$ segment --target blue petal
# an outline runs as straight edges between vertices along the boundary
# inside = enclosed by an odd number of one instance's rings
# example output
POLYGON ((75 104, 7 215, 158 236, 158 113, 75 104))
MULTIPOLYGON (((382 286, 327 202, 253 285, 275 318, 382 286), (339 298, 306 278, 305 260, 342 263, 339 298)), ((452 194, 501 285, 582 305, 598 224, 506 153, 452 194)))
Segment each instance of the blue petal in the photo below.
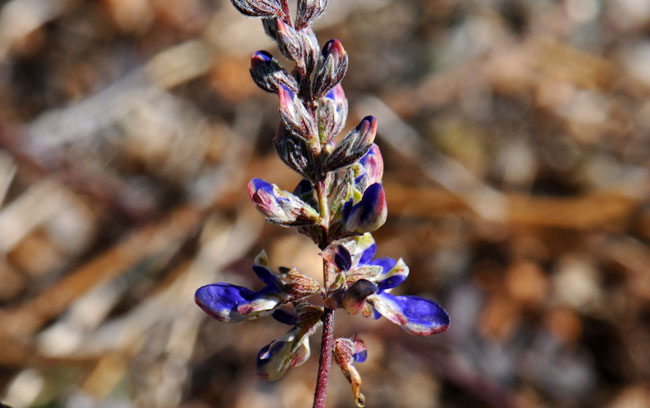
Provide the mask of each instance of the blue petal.
POLYGON ((262 50, 263 51, 259 51, 255 52, 254 57, 257 57, 266 62, 271 61, 273 57, 272 56, 271 54, 266 51, 262 50))
POLYGON ((267 268, 261 265, 254 265, 253 270, 259 279, 263 281, 267 286, 276 287, 276 281, 277 279, 274 273, 267 268))
POLYGON ((237 309, 238 306, 251 300, 254 294, 254 292, 246 288, 226 283, 217 283, 204 286, 198 289, 195 293, 195 302, 207 313, 214 318, 221 321, 240 321, 246 318, 242 316, 238 316, 237 309))
POLYGON ((281 309, 277 309, 273 312, 272 317, 279 322, 282 323, 292 326, 294 325, 297 319, 297 317, 293 314, 281 309))
POLYGON ((365 362, 367 358, 367 350, 363 350, 363 351, 357 353, 353 355, 354 362, 361 363, 365 362))
POLYGON ((239 286, 226 283, 217 283, 204 286, 198 289, 195 293, 195 300, 196 304, 212 317, 218 320, 226 322, 237 322, 251 318, 256 318, 264 314, 267 314, 281 303, 274 289, 267 287, 258 292, 254 292, 244 287, 239 286))
POLYGON ((251 180, 251 181, 255 187, 256 191, 261 189, 271 194, 273 194, 273 185, 268 182, 264 180, 257 178, 255 178, 251 180))
POLYGON ((368 263, 371 265, 377 265, 382 267, 382 274, 385 274, 391 270, 397 263, 398 262, 394 259, 389 257, 385 257, 381 258, 378 258, 373 260, 368 263))
POLYGON ((374 183, 367 188, 364 192, 361 200, 358 205, 360 205, 363 209, 362 216, 360 220, 360 224, 367 224, 375 214, 375 210, 378 205, 383 189, 382 185, 379 183, 374 183))
POLYGON ((450 321, 449 317, 445 310, 436 303, 430 300, 416 296, 395 296, 385 293, 379 293, 368 298, 373 303, 374 309, 393 322, 400 325, 407 333, 424 336, 442 332, 448 328, 450 321))
POLYGON ((293 194, 300 197, 304 194, 309 192, 313 192, 313 187, 310 181, 306 179, 302 179, 296 186, 293 191, 293 194))
POLYGON ((377 245, 373 242, 369 247, 364 250, 359 260, 359 266, 364 265, 369 263, 371 259, 375 256, 377 249, 377 245))

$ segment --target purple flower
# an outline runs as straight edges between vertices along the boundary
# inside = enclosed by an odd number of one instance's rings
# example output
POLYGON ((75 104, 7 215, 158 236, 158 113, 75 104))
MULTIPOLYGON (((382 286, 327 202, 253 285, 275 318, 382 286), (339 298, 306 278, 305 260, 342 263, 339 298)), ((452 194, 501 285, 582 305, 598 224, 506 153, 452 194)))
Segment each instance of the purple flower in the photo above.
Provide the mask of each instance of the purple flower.
POLYGON ((334 265, 337 270, 345 276, 347 288, 341 299, 341 305, 351 314, 362 312, 364 316, 378 318, 382 315, 399 326, 408 333, 423 336, 438 333, 446 330, 449 324, 449 317, 442 307, 430 300, 416 296, 394 296, 389 291, 399 285, 407 278, 409 271, 408 267, 402 259, 396 260, 389 257, 373 259, 376 252, 376 245, 370 233, 362 236, 336 242, 326 249, 324 257, 334 265))
POLYGON ((280 273, 275 272, 271 267, 265 251, 263 251, 256 257, 253 269, 257 276, 265 285, 260 291, 253 291, 247 288, 227 283, 217 283, 204 286, 195 291, 195 303, 209 315, 217 320, 227 322, 237 322, 273 314, 279 322, 287 318, 280 312, 274 314, 274 310, 283 303, 299 301, 321 291, 319 283, 293 269, 281 269, 280 273))
POLYGON ((379 183, 374 183, 365 190, 360 201, 355 204, 353 199, 346 202, 343 207, 342 214, 342 219, 346 230, 350 232, 358 233, 374 231, 379 228, 385 223, 387 216, 387 206, 383 186, 379 183))
POLYGON ((249 183, 248 188, 249 194, 251 199, 258 209, 266 218, 270 222, 286 226, 312 225, 317 223, 319 219, 319 213, 306 203, 291 193, 282 190, 278 187, 261 179, 255 178, 249 183))

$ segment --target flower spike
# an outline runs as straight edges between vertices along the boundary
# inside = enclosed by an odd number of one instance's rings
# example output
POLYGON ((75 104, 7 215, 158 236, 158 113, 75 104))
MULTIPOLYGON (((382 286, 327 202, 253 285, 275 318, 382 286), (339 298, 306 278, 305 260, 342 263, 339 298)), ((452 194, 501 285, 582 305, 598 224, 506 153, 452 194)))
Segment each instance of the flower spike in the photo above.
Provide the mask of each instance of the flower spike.
POLYGON ((244 14, 260 18, 265 32, 276 44, 279 50, 295 66, 285 70, 281 63, 266 51, 257 51, 251 58, 250 75, 262 90, 278 94, 280 122, 272 142, 281 160, 302 177, 291 193, 257 177, 247 184, 251 201, 269 222, 288 227, 295 227, 318 245, 323 261, 323 284, 293 268, 281 267, 274 270, 264 250, 256 258, 252 269, 264 286, 257 291, 227 283, 216 283, 203 286, 195 292, 195 301, 209 316, 224 322, 236 322, 269 316, 290 328, 285 334, 262 347, 257 356, 257 373, 266 379, 277 380, 290 368, 303 364, 310 355, 309 337, 319 328, 323 327, 318 376, 313 408, 325 408, 325 398, 332 356, 351 386, 357 407, 365 406, 365 398, 361 391, 361 377, 355 365, 367 359, 366 345, 359 337, 334 339, 334 310, 342 308, 349 314, 378 319, 383 316, 410 334, 425 336, 447 330, 449 317, 443 308, 431 300, 416 296, 398 296, 390 292, 408 278, 409 268, 401 258, 376 258, 377 246, 370 232, 382 226, 387 218, 387 204, 383 185, 383 158, 375 140, 378 126, 376 117, 367 116, 348 134, 340 135, 346 124, 349 107, 341 82, 348 68, 349 60, 347 52, 339 40, 332 39, 321 47, 312 27, 313 22, 323 13, 329 0, 230 0, 244 14), (312 297, 322 295, 322 301, 312 303, 312 297), (293 19, 289 3, 297 7, 293 19))

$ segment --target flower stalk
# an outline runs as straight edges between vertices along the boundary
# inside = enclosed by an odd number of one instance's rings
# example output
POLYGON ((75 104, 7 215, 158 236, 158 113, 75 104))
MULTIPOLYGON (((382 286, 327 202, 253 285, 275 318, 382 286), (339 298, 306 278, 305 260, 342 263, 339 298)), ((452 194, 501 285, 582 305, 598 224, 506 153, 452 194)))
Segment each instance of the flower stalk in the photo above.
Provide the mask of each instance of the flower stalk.
POLYGON ((390 292, 407 278, 410 269, 402 259, 375 258, 376 245, 371 233, 383 225, 387 215, 386 196, 382 185, 383 161, 379 147, 374 142, 378 125, 375 117, 367 116, 343 138, 336 138, 346 124, 348 104, 341 82, 348 68, 348 54, 337 39, 328 40, 321 49, 311 26, 326 8, 328 0, 298 0, 295 21, 292 17, 287 0, 230 0, 242 14, 261 18, 266 33, 277 43, 279 51, 296 65, 289 72, 268 51, 258 51, 252 55, 250 72, 254 82, 263 90, 278 95, 280 124, 272 142, 282 161, 304 178, 292 191, 283 190, 277 185, 255 178, 247 185, 251 201, 270 223, 294 228, 311 239, 320 248, 323 261, 323 283, 319 283, 293 268, 273 268, 264 250, 255 259, 252 270, 265 285, 257 291, 223 282, 205 285, 195 292, 195 301, 208 315, 221 322, 235 322, 269 316, 291 328, 286 334, 262 347, 257 357, 257 373, 268 380, 278 380, 290 368, 303 364, 310 356, 309 337, 322 327, 322 338, 313 408, 324 408, 332 358, 351 385, 355 403, 359 408, 365 405, 365 397, 361 392, 361 377, 354 364, 366 361, 366 345, 356 334, 351 338, 334 338, 334 310, 341 308, 349 314, 377 319, 383 317, 398 325, 409 334, 424 336, 447 330, 450 316, 436 302, 417 296, 396 296, 390 292), (316 295, 323 297, 320 302, 311 302, 316 295))

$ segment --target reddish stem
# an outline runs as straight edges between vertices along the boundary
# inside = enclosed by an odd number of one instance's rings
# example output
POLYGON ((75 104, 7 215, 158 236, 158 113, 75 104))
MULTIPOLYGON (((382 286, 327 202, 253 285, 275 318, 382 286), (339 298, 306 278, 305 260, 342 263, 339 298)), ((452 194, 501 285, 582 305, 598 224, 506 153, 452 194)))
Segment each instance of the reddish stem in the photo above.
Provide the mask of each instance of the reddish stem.
POLYGON ((313 408, 325 408, 326 393, 331 365, 331 363, 334 339, 333 337, 334 321, 334 310, 325 307, 324 318, 324 323, 322 335, 322 341, 321 348, 317 381, 314 397, 314 401, 313 408))

